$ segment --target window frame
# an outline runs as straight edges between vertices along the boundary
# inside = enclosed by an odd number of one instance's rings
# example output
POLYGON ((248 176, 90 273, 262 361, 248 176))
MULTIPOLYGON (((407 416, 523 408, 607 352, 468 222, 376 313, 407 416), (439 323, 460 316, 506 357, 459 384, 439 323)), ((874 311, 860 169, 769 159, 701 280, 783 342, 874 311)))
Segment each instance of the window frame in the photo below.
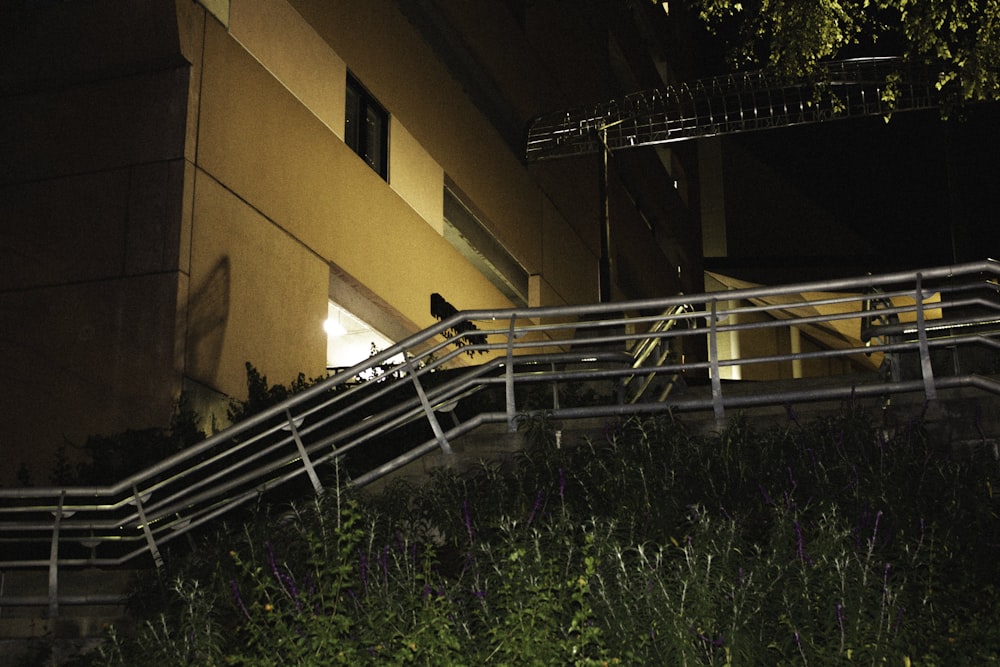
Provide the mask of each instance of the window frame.
POLYGON ((373 95, 365 88, 355 76, 348 72, 346 82, 345 105, 345 122, 344 139, 346 144, 375 171, 384 180, 388 182, 389 171, 388 166, 389 114, 373 95), (377 125, 378 137, 372 137, 371 125, 377 125), (372 117, 376 119, 376 123, 369 122, 372 117), (349 127, 353 120, 355 127, 349 127))

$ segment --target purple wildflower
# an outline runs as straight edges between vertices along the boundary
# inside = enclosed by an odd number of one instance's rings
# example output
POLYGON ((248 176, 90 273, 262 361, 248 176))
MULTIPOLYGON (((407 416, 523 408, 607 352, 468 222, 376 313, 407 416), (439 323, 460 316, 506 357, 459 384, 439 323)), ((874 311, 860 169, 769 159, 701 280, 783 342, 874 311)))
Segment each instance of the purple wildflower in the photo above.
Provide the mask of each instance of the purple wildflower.
POLYGON ((293 599, 297 609, 301 610, 301 604, 298 599, 299 591, 292 576, 286 572, 281 571, 277 564, 273 546, 269 541, 265 545, 268 563, 275 579, 288 596, 293 599))
POLYGON ((368 563, 367 554, 359 549, 359 574, 362 585, 366 592, 368 589, 368 563))
POLYGON ((536 514, 541 507, 544 496, 542 491, 540 488, 537 492, 535 501, 529 515, 526 523, 530 526, 536 514))
POLYGON ((378 562, 382 572, 384 581, 388 583, 388 561, 389 547, 385 546, 379 553, 378 558, 378 562))
MULTIPOLYGON (((281 572, 281 578, 282 584, 288 594, 293 598, 297 600, 299 595, 299 591, 293 577, 286 572, 281 572)), ((296 606, 298 606, 298 602, 296 600, 296 606)))
POLYGON ((265 546, 267 557, 267 561, 276 580, 280 581, 281 578, 277 567, 274 549, 271 543, 267 542, 265 546))
POLYGON ((234 602, 248 620, 251 618, 248 610, 243 600, 238 584, 235 579, 231 579, 231 591, 234 602))
POLYGON ((467 499, 463 499, 462 510, 463 521, 470 539, 471 541, 474 536, 472 521, 467 499))
POLYGON ((791 403, 786 403, 784 407, 786 411, 786 416, 789 421, 795 423, 797 426, 799 423, 798 418, 795 412, 791 403))
POLYGON ((724 646, 724 636, 720 635, 713 639, 706 635, 693 625, 692 625, 690 629, 700 640, 706 644, 718 647, 724 646))
POLYGON ((794 524, 796 535, 796 557, 800 560, 811 564, 813 562, 806 552, 804 546, 804 539, 801 525, 797 519, 794 524))

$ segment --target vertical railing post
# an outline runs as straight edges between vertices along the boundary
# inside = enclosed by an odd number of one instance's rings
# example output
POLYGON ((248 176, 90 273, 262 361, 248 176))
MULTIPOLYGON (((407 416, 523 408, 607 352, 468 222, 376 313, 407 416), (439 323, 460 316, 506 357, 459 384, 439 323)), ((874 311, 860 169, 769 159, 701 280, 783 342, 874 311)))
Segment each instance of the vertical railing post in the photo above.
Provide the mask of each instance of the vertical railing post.
POLYGON ((407 372, 410 377, 430 425, 437 441, 442 451, 446 455, 452 455, 452 450, 448 441, 446 438, 427 396, 408 356, 404 353, 403 358, 407 372))
POLYGON ((915 293, 916 301, 916 314, 919 352, 925 395, 928 402, 936 400, 936 387, 933 375, 933 370, 930 357, 926 331, 922 286, 922 274, 917 272, 915 293))
POLYGON ((162 569, 164 564, 163 560, 153 537, 145 512, 142 499, 136 485, 133 483, 132 488, 135 504, 145 538, 157 569, 162 569))
POLYGON ((516 416, 516 411, 514 387, 514 380, 513 345, 515 338, 514 332, 515 328, 516 320, 512 317, 510 321, 507 338, 507 344, 505 364, 505 393, 506 415, 508 432, 513 433, 517 431, 516 416))
POLYGON ((724 407, 722 399, 722 392, 718 351, 717 316, 717 299, 713 298, 710 303, 709 336, 709 351, 713 407, 715 419, 721 422, 724 418, 724 407))
POLYGON ((599 176, 598 189, 600 204, 599 217, 600 247, 599 270, 599 299, 601 303, 610 303, 612 286, 611 245, 611 235, 609 211, 608 174, 608 165, 609 151, 606 141, 606 128, 601 128, 598 133, 601 146, 599 165, 599 176))
POLYGON ((57 509, 54 515, 52 542, 50 548, 50 556, 48 576, 48 618, 56 618, 59 612, 58 589, 58 567, 59 535, 63 513, 65 494, 65 490, 61 490, 60 494, 57 509))
MULTIPOLYGON (((552 398, 552 407, 553 411, 557 411, 560 409, 559 394, 559 386, 557 381, 553 380, 551 384, 552 398)), ((557 372, 556 363, 551 363, 550 368, 553 375, 557 372)))
POLYGON ((294 420, 289 409, 285 409, 290 431, 295 442, 304 467, 316 494, 321 496, 323 492, 323 487, 301 439, 297 425, 294 420))

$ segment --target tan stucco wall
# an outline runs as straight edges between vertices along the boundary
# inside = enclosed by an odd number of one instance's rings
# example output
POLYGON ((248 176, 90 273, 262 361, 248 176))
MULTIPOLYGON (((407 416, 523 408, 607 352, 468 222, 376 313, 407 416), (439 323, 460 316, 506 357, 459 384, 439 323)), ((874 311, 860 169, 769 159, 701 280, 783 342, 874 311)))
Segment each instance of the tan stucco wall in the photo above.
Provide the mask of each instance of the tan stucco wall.
POLYGON ((232 396, 245 396, 245 363, 249 361, 276 383, 287 384, 301 372, 312 378, 324 374, 326 338, 321 324, 326 317, 328 264, 206 174, 199 172, 196 177, 190 288, 188 318, 187 373, 191 378, 232 396))
POLYGON ((444 170, 431 156, 429 152, 419 143, 395 117, 391 117, 389 136, 390 149, 389 180, 390 187, 405 201, 412 207, 417 214, 439 234, 444 234, 444 170))
MULTIPOLYGON (((569 197, 554 207, 533 180, 539 172, 530 173, 423 41, 422 37, 391 0, 373 0, 363 3, 322 0, 232 0, 230 33, 339 137, 342 124, 342 82, 349 68, 388 110, 391 118, 389 185, 430 225, 440 232, 441 180, 446 174, 485 217, 485 224, 528 273, 541 276, 548 285, 544 304, 593 302, 597 295, 596 171, 588 159, 554 171, 555 177, 571 187, 569 197), (334 82, 339 97, 316 93, 334 82), (579 278, 580 266, 594 272, 594 280, 579 278), (307 79, 295 69, 310 69, 307 79), (565 219, 564 211, 571 211, 572 220, 565 219)), ((633 276, 645 277, 662 269, 662 262, 649 244, 618 249, 628 260, 620 265, 633 276)), ((676 277, 664 274, 664 290, 676 277)), ((463 303, 461 307, 487 307, 482 303, 463 303)), ((632 224, 630 220, 617 220, 618 226, 632 224)), ((620 228, 622 240, 631 232, 620 228)))
MULTIPOLYGON (((252 2, 240 1, 233 3, 230 14, 229 33, 249 52, 308 109, 338 137, 343 139, 345 116, 345 86, 347 65, 286 0, 257 0, 252 2)), ((390 151, 389 180, 392 188, 441 234, 443 221, 443 171, 394 114, 390 119, 390 151)))
POLYGON ((430 154, 475 206, 487 216, 492 229, 503 244, 530 273, 540 273, 542 269, 541 193, 519 160, 440 63, 416 30, 390 0, 373 0, 361 3, 344 0, 292 0, 292 4, 336 50, 362 82, 430 154))
MULTIPOLYGON (((531 305, 587 302, 596 299, 597 238, 590 220, 541 193, 543 189, 442 65, 394 0, 223 0, 209 3, 97 0, 89 3, 53 3, 33 30, 3 35, 21 64, 3 75, 14 92, 3 104, 3 126, 17 128, 0 161, 0 201, 9 224, 0 229, 6 262, 0 269, 0 318, 18 325, 10 344, 23 352, 4 364, 11 395, 30 385, 24 401, 0 393, 3 404, 38 416, 15 439, 44 442, 153 424, 164 426, 183 377, 208 389, 242 396, 245 388, 244 362, 251 361, 274 382, 288 383, 297 373, 319 374, 324 366, 325 335, 321 329, 334 273, 391 318, 398 332, 430 326, 429 295, 438 291, 459 309, 509 308, 511 303, 442 237, 443 185, 449 177, 531 278, 531 305), (342 142, 345 76, 349 68, 390 112, 390 177, 384 182, 342 142), (50 405, 64 402, 77 410, 65 420, 44 420, 50 405), (36 368, 56 377, 35 388, 36 368)), ((592 212, 589 202, 572 193, 565 198, 592 212)))
POLYGON ((242 391, 243 363, 249 360, 276 382, 286 373, 321 368, 325 345, 319 325, 325 317, 329 264, 336 266, 392 307, 416 329, 433 324, 428 305, 431 292, 443 292, 459 307, 498 308, 511 305, 472 265, 468 264, 421 214, 440 217, 443 174, 417 145, 402 141, 398 165, 394 152, 390 167, 397 175, 402 166, 425 176, 406 189, 423 211, 419 211, 376 174, 322 122, 235 41, 219 23, 206 24, 206 41, 199 114, 198 168, 193 228, 192 295, 203 289, 202 284, 227 255, 233 291, 229 292, 227 325, 214 360, 211 346, 190 354, 192 378, 229 393, 238 377, 242 379, 236 395, 242 391), (263 288, 237 291, 236 254, 273 253, 290 243, 300 249, 279 262, 255 268, 253 273, 280 271, 279 299, 263 298, 263 288), (288 344, 288 330, 279 339, 255 330, 248 320, 233 320, 242 311, 269 322, 293 311, 302 318, 294 344, 288 344), (233 229, 232 219, 252 219, 253 225, 233 229), (237 199, 245 210, 235 213, 229 199, 237 199), (231 197, 210 196, 213 190, 232 192, 231 197), (230 346, 251 358, 235 358, 230 346), (312 325, 316 337, 301 331, 312 325))
POLYGON ((285 0, 243 0, 231 3, 229 15, 229 33, 277 79, 283 83, 300 101, 335 134, 344 138, 346 64, 316 33, 285 0))

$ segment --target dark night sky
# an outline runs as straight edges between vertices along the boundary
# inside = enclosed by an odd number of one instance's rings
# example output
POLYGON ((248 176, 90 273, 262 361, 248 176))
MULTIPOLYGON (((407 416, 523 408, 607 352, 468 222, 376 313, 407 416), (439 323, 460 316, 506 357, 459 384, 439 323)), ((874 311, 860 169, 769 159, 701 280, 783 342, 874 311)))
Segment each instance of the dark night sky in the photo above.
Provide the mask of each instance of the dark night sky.
POLYGON ((996 104, 971 109, 965 121, 943 121, 938 111, 897 113, 887 124, 882 118, 853 119, 745 134, 732 138, 800 192, 831 213, 837 221, 870 241, 875 255, 886 257, 886 264, 923 265, 951 263, 953 258, 950 224, 955 224, 955 253, 959 262, 1000 256, 1000 228, 996 220, 1000 197, 1000 112, 996 104))
MULTIPOLYGON (((913 267, 1000 257, 1000 103, 971 106, 963 112, 967 119, 943 121, 938 110, 898 113, 887 123, 880 117, 833 121, 825 123, 733 135, 725 140, 745 149, 787 183, 830 213, 838 222, 870 240, 874 256, 886 258, 886 269, 898 264, 913 267)), ((703 25, 692 16, 685 16, 686 28, 693 35, 696 55, 691 63, 700 78, 731 70, 723 55, 727 48, 724 39, 707 34, 703 25)), ((882 39, 878 45, 855 49, 838 56, 890 55, 897 52, 890 39, 882 39)))

